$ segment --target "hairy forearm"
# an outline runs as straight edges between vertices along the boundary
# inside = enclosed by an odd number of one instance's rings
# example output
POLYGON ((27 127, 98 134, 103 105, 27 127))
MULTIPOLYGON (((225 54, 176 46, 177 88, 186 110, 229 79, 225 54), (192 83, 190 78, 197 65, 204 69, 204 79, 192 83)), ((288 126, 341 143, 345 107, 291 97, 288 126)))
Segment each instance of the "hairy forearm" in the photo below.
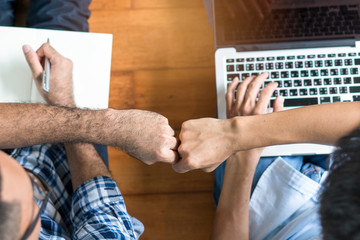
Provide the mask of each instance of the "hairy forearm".
POLYGON ((109 171, 94 147, 92 144, 65 144, 65 147, 67 155, 72 182, 74 191, 80 185, 86 181, 95 177, 99 176, 103 176, 112 177, 109 171))
POLYGON ((0 149, 13 148, 48 143, 87 143, 107 145, 118 147, 124 150, 129 154, 147 164, 151 164, 159 161, 172 163, 178 158, 175 150, 177 143, 173 129, 169 126, 167 118, 159 114, 153 112, 138 110, 116 110, 111 108, 103 110, 90 110, 35 104, 0 103, 0 132, 1 136, 0 143, 0 149))
POLYGON ((0 144, 0 148, 10 148, 27 146, 36 144, 47 143, 70 142, 97 142, 96 136, 99 136, 99 132, 103 129, 105 123, 104 118, 106 110, 93 111, 36 104, 0 103, 0 131, 1 135, 0 144))
POLYGON ((349 103, 339 103, 319 105, 301 108, 269 114, 245 117, 238 117, 232 120, 235 127, 234 138, 237 143, 235 151, 259 147, 282 144, 295 143, 312 143, 327 144, 331 145, 335 144, 338 139, 360 126, 360 102, 353 102, 349 103))
POLYGON ((224 179, 221 193, 218 206, 215 213, 214 224, 211 236, 211 239, 249 239, 249 205, 251 186, 253 177, 257 163, 262 151, 252 150, 247 152, 239 152, 231 156, 228 160, 226 166, 224 179))

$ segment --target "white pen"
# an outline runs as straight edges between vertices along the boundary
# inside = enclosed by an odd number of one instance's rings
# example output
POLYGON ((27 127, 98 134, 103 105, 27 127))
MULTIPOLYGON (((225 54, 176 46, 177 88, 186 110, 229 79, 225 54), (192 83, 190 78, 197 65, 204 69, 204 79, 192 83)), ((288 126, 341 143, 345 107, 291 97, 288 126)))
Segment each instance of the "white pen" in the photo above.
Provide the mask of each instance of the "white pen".
MULTIPOLYGON (((42 86, 43 91, 48 92, 49 92, 50 88, 50 62, 48 58, 46 56, 45 59, 45 64, 43 73, 42 86)), ((49 37, 47 40, 47 43, 50 43, 49 37)))

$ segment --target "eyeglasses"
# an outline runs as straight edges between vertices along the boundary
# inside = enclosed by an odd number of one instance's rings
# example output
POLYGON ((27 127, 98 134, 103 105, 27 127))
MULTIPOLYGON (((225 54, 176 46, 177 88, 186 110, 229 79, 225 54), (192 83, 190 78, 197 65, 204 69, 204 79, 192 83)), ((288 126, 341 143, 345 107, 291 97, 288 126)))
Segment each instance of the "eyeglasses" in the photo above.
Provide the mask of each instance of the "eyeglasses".
POLYGON ((21 239, 24 240, 28 238, 30 236, 34 229, 40 216, 46 205, 49 199, 50 193, 50 187, 44 182, 32 173, 29 170, 25 169, 28 174, 32 184, 33 190, 33 198, 39 201, 41 201, 41 205, 38 213, 33 221, 26 231, 24 235, 21 239))

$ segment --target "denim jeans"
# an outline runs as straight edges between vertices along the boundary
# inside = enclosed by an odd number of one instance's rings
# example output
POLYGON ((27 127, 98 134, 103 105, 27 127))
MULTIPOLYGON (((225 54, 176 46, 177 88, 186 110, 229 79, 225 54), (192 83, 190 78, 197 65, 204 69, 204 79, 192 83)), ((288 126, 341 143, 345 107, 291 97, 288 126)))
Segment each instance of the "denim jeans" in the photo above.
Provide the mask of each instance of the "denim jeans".
MULTIPOLYGON (((296 156, 282 157, 287 163, 297 170, 304 173, 310 178, 316 181, 320 180, 321 176, 324 171, 324 169, 328 170, 328 155, 318 155, 314 156, 296 156)), ((226 162, 225 160, 214 172, 214 187, 213 194, 216 207, 217 206, 219 199, 223 182, 225 170, 226 162)), ((253 192, 260 178, 263 173, 278 157, 261 157, 255 171, 251 189, 251 193, 253 192)))
MULTIPOLYGON (((46 29, 81 31, 85 32, 89 31, 88 19, 90 16, 89 6, 92 0, 30 0, 30 7, 28 13, 26 22, 28 27, 46 29)), ((0 0, 0 26, 13 26, 14 22, 14 11, 16 3, 16 0, 0 0)))

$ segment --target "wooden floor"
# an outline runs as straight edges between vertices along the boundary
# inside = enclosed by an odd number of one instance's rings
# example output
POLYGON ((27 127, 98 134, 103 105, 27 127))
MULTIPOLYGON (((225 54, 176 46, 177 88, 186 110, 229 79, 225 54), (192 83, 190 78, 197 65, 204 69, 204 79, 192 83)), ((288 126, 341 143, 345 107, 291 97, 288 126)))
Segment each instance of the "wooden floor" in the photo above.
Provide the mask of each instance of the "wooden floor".
MULTIPOLYGON (((189 119, 215 116, 216 104, 213 39, 211 29, 201 0, 94 0, 91 5, 90 32, 113 33, 113 47, 110 97, 110 107, 120 109, 141 109, 155 111, 167 117, 172 127, 179 133, 182 122, 189 119)), ((212 186, 213 175, 196 170, 185 174, 176 174, 169 165, 161 164, 147 166, 120 151, 109 148, 110 168, 123 194, 129 212, 144 223, 145 231, 141 238, 145 240, 196 240, 209 239, 213 216, 212 186)))

